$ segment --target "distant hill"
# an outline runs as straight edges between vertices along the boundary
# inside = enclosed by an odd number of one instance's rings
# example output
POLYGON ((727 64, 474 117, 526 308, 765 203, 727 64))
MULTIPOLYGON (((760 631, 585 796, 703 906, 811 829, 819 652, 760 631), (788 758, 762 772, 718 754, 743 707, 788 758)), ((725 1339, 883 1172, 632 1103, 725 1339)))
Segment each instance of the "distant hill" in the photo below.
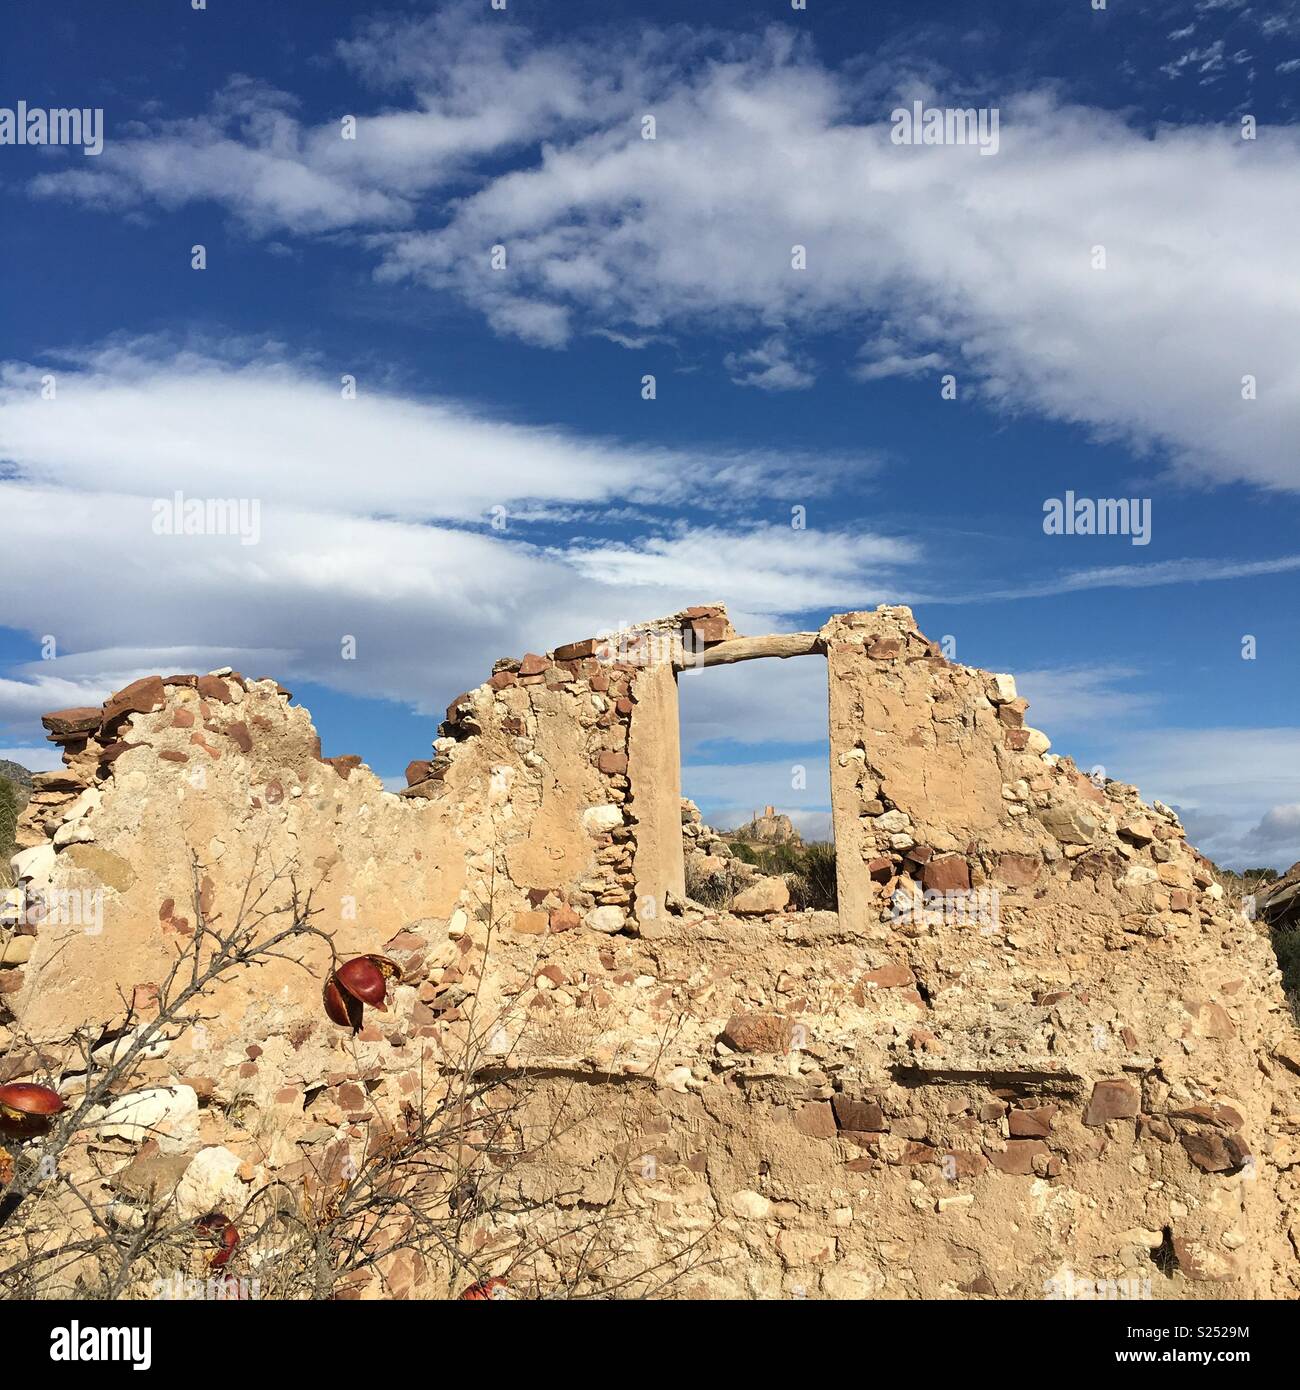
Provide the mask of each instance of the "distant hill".
POLYGON ((29 798, 32 782, 32 773, 24 767, 12 761, 0 759, 0 776, 14 784, 19 790, 18 800, 20 809, 25 806, 29 798))

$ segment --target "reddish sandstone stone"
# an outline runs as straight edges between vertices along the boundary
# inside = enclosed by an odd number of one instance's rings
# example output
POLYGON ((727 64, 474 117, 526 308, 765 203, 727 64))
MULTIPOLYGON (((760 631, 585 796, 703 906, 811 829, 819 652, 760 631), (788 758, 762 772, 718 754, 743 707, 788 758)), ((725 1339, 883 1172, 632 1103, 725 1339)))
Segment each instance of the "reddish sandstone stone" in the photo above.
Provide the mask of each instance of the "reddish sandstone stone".
POLYGON ((625 774, 628 766, 628 758, 626 753, 607 751, 602 751, 597 757, 597 765, 601 773, 611 776, 625 774))
POLYGON ((1214 1039, 1230 1039, 1235 1033, 1235 1026, 1230 1015, 1224 1007, 1216 1002, 1208 1001, 1184 1001, 1185 1006, 1196 1021, 1195 1030, 1199 1036, 1214 1039))
POLYGON ((112 695, 103 707, 103 724, 106 729, 116 721, 132 713, 148 713, 160 709, 165 701, 165 692, 162 680, 157 676, 149 676, 136 681, 112 695))
POLYGON ((856 1100, 842 1094, 837 1094, 832 1097, 831 1103, 835 1118, 841 1130, 860 1132, 885 1132, 889 1126, 880 1105, 874 1101, 856 1100))
POLYGON ((721 1035, 722 1041, 734 1050, 747 1053, 787 1053, 793 1037, 793 1026, 790 1020, 779 1015, 754 1013, 737 1013, 729 1019, 721 1035))
POLYGON ((1007 885, 1013 887, 1023 887, 1032 886, 1037 879, 1042 863, 1036 856, 1006 852, 999 857, 996 872, 998 878, 1007 885))
POLYGON ((896 988, 915 984, 915 977, 906 965, 899 963, 891 963, 868 972, 862 978, 865 985, 883 989, 896 988))
POLYGON ((219 760, 221 755, 219 750, 207 743, 202 734, 196 732, 191 735, 191 743, 200 747, 214 760, 219 760))
POLYGON ((566 904, 553 909, 549 915, 550 928, 554 932, 569 930, 578 926, 580 922, 579 914, 570 906, 566 904))
POLYGON ((67 736, 92 732, 98 729, 102 721, 102 711, 100 707, 73 707, 50 712, 41 717, 42 724, 49 732, 62 736, 67 736))
POLYGON ((1024 1138, 1045 1138, 1050 1132, 1053 1118, 1056 1112, 1056 1106, 1047 1105, 1032 1109, 1013 1109, 1008 1116, 1010 1133, 1013 1137, 1024 1138))
POLYGON ((227 726, 225 732, 236 744, 242 753, 246 754, 252 750, 252 739, 246 724, 241 721, 236 721, 227 726))
POLYGON ((544 673, 550 664, 545 657, 534 653, 527 653, 522 660, 519 667, 519 677, 525 677, 538 676, 544 673))
POLYGON ((1036 1157, 1050 1158, 1051 1152, 1045 1143, 1038 1139, 1011 1139, 1004 1150, 986 1150, 989 1162, 1000 1171, 1009 1175, 1030 1176, 1034 1174, 1034 1161, 1036 1157))
POLYGON ((1203 1130, 1181 1134, 1179 1140, 1192 1163, 1204 1172, 1226 1172, 1238 1170, 1251 1158, 1250 1150, 1236 1134, 1224 1134, 1214 1130, 1203 1130))
POLYGON ((189 755, 183 751, 175 750, 162 750, 159 754, 160 759, 178 763, 185 763, 189 761, 189 755))
POLYGON ((557 662, 572 662, 593 656, 598 645, 597 639, 585 639, 578 642, 566 644, 556 648, 553 656, 557 662))
POLYGON ((940 1165, 943 1169, 946 1177, 952 1180, 981 1176, 989 1166, 987 1159, 981 1154, 973 1151, 952 1149, 941 1151, 939 1159, 940 1165))
POLYGON ((231 704, 233 699, 229 687, 223 678, 207 675, 197 677, 196 688, 202 698, 225 704, 231 704))
POLYGON ((815 1138, 833 1138, 837 1132, 832 1105, 823 1101, 806 1102, 794 1116, 793 1122, 796 1129, 807 1136, 815 1138))
POLYGON ((407 764, 405 772, 406 781, 408 786, 413 786, 428 779, 431 769, 431 760, 413 760, 407 764))
POLYGON ((446 708, 445 722, 453 725, 459 722, 461 715, 461 706, 470 704, 471 692, 464 692, 456 697, 446 708))
POLYGON ((1006 727, 1021 729, 1024 724, 1024 715, 1028 707, 1028 701, 1022 697, 1014 701, 1001 704, 997 707, 997 717, 1006 727))
POLYGON ((1083 1118, 1083 1124, 1092 1127, 1100 1127, 1110 1120, 1137 1118, 1140 1109, 1141 1099, 1140 1093, 1135 1086, 1125 1080, 1106 1080, 1095 1083, 1089 1103, 1083 1118))
POLYGON ((1171 1242, 1173 1253, 1180 1271, 1189 1279, 1195 1281, 1221 1281, 1232 1277, 1236 1271, 1230 1256, 1213 1251, 1202 1244, 1193 1240, 1174 1235, 1171 1242))
POLYGON ((98 763, 103 766, 111 765, 126 752, 133 748, 152 746, 145 742, 117 741, 103 747, 98 756, 98 763))
POLYGON ((952 855, 937 859, 933 859, 924 866, 921 877, 923 886, 927 891, 946 892, 970 890, 970 868, 965 859, 956 855, 952 855))
POLYGON ((690 626, 697 642, 707 645, 716 643, 726 640, 728 631, 728 620, 722 616, 697 618, 690 621, 690 626))

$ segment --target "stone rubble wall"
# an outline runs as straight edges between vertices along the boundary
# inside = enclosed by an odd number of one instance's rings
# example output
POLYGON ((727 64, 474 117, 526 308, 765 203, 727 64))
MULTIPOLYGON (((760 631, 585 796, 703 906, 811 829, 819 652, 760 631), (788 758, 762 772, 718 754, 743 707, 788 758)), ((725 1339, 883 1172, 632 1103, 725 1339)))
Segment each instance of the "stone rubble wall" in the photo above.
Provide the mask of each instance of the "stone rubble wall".
MULTIPOLYGON (((384 951, 404 968, 392 1005, 351 1040, 322 1016, 319 989, 328 953, 263 966, 218 991, 205 1037, 178 1036, 143 1069, 160 1157, 107 1124, 122 1152, 114 1189, 130 1194, 144 1164, 171 1163, 175 1183, 212 1167, 236 1191, 315 1170, 322 1156, 359 1151, 370 1125, 397 1112, 423 1076, 460 1056, 471 1006, 503 1019, 499 1074, 526 1080, 536 1152, 511 1178, 523 1200, 542 1202, 529 1236, 576 1209, 605 1212, 609 1287, 676 1257, 690 1269, 671 1292, 692 1297, 1048 1297, 1069 1281, 1126 1281, 1158 1298, 1295 1296, 1300 1288, 1300 1044, 1265 937, 1230 908, 1172 812, 1117 781, 1096 786, 1028 727, 1011 679, 946 662, 902 608, 836 616, 821 630, 830 681, 832 801, 839 862, 840 913, 717 914, 682 899, 682 804, 676 778, 676 714, 664 643, 674 661, 735 635, 720 606, 694 608, 625 633, 499 664, 488 682, 452 702, 430 758, 412 763, 405 792, 392 794, 355 757, 324 760, 309 718, 276 684, 227 673, 138 682, 97 709, 47 717, 67 768, 37 779, 16 864, 31 892, 102 887, 103 931, 44 924, 0 975, 1 1076, 34 1076, 71 1028, 120 1016, 122 995, 143 1006, 193 919, 192 850, 205 910, 231 914, 254 858, 296 865, 341 955, 384 951)), ((506 1267, 525 1233, 489 1212, 473 1230, 477 1253, 506 1267)), ((441 1292, 408 1262, 383 1272, 389 1294, 441 1292)), ((540 1284, 568 1275, 560 1247, 533 1271, 540 1284)))

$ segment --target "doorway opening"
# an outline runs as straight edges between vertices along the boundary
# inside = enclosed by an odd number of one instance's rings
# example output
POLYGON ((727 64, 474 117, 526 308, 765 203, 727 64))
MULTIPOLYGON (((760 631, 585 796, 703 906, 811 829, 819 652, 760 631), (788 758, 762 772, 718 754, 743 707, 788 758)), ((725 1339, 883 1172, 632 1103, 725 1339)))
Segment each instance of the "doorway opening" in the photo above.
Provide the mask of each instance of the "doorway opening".
POLYGON ((772 909, 837 911, 836 856, 830 794, 827 671, 825 658, 818 653, 806 659, 761 659, 683 670, 678 679, 683 809, 683 850, 687 896, 715 910, 728 910, 739 903, 772 904, 772 909), (787 901, 780 903, 782 883, 787 901))

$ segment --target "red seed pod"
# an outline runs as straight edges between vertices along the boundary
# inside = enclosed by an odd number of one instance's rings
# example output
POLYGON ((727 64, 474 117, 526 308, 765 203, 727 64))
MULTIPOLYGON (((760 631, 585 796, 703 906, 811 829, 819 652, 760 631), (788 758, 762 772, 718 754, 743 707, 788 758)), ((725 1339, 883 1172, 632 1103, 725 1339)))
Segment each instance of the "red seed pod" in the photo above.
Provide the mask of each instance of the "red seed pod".
POLYGON ((400 979, 401 970, 393 961, 378 955, 358 956, 344 963, 327 978, 323 991, 323 1000, 327 1016, 339 1026, 350 1026, 355 1032, 362 1027, 363 1005, 368 1004, 382 1011, 386 1010, 387 981, 400 979))
POLYGON ((381 1010, 385 1009, 385 998, 388 980, 401 973, 394 964, 379 956, 361 956, 347 962, 335 972, 335 977, 341 988, 361 1001, 381 1010))
POLYGON ((215 1238, 219 1247, 210 1257, 209 1262, 210 1268, 219 1268, 227 1263, 240 1239, 237 1229, 225 1214, 219 1211, 212 1211, 194 1221, 194 1229, 201 1235, 215 1238))
POLYGON ((65 1102, 52 1088, 34 1083, 8 1083, 0 1086, 0 1121, 12 1126, 28 1130, 42 1128, 52 1117, 65 1109, 65 1102))
POLYGON ((512 1295, 506 1281, 498 1277, 493 1277, 470 1286, 460 1295, 458 1301, 479 1301, 483 1300, 502 1301, 509 1301, 512 1295))
POLYGON ((228 1262, 240 1240, 239 1234, 234 1225, 230 1224, 222 1231, 220 1239, 220 1249, 213 1254, 210 1260, 210 1267, 215 1268, 223 1266, 228 1262))
POLYGON ((330 1020, 340 1026, 351 1027, 354 1032, 361 1028, 363 1009, 361 1002, 340 988, 335 975, 331 974, 326 980, 323 992, 323 1000, 326 1013, 330 1020))

